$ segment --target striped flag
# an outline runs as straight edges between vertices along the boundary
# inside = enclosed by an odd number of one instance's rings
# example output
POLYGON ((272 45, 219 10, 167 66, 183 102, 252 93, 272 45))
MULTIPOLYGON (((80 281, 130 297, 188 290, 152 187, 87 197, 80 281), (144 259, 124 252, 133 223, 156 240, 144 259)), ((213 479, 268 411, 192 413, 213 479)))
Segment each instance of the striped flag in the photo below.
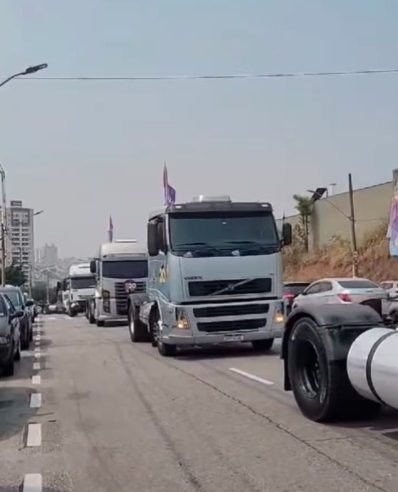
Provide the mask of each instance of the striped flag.
POLYGON ((164 195, 165 205, 169 206, 170 205, 174 204, 176 199, 176 190, 169 184, 168 179, 168 175, 166 163, 164 164, 163 179, 164 195))
POLYGON ((109 218, 109 228, 108 232, 109 238, 109 242, 113 242, 113 223, 111 215, 109 218))

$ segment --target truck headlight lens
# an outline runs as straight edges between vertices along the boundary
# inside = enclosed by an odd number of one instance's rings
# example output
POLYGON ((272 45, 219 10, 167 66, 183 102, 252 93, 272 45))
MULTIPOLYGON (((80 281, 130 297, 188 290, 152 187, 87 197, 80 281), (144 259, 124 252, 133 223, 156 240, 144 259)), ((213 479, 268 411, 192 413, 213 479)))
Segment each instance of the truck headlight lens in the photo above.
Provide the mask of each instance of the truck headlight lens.
POLYGON ((189 321, 184 310, 180 308, 176 308, 176 325, 178 329, 189 329, 190 327, 189 321))
POLYGON ((284 307, 282 302, 281 304, 276 307, 275 316, 275 322, 278 323, 283 323, 285 322, 284 307))

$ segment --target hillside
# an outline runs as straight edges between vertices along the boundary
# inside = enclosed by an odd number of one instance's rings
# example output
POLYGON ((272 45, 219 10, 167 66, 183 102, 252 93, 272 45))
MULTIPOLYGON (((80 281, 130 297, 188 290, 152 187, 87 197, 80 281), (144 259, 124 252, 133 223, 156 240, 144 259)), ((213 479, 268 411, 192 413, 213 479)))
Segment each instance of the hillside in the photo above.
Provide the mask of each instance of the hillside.
MULTIPOLYGON (((349 242, 335 238, 328 246, 311 254, 305 254, 299 242, 286 249, 284 255, 284 279, 289 280, 295 280, 312 281, 322 277, 335 276, 352 276, 351 249, 349 242)), ((391 259, 388 253, 387 224, 379 227, 363 241, 359 248, 359 275, 376 281, 391 279, 398 279, 398 259, 391 259)))

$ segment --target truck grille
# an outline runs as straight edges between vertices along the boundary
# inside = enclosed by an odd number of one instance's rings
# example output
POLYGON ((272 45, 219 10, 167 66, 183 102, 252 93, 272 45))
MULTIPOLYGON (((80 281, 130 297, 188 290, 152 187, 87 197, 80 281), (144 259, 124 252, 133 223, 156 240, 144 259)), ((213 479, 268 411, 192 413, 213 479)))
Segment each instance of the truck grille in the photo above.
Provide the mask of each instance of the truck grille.
MULTIPOLYGON (((238 279, 236 280, 225 280, 203 281, 193 281, 188 284, 190 296, 202 296, 213 295, 218 291, 225 289, 232 285, 243 281, 245 279, 238 279)), ((219 295, 237 294, 239 295, 246 294, 261 294, 269 292, 272 290, 272 280, 269 278, 256 278, 234 288, 219 295)))
POLYGON ((264 314, 268 313, 269 309, 269 304, 241 304, 243 305, 223 306, 215 306, 198 308, 194 308, 193 311, 194 316, 198 318, 216 317, 229 316, 250 315, 257 314, 264 314))
POLYGON ((251 319, 247 320, 228 321, 212 322, 197 323, 197 329, 202 332, 209 332, 207 333, 230 331, 255 330, 265 326, 266 324, 266 319, 251 319))
MULTIPOLYGON (((122 316, 127 315, 127 294, 125 288, 125 282, 115 282, 115 294, 116 302, 117 314, 122 316)), ((146 286, 145 282, 135 282, 137 286, 135 292, 140 293, 145 292, 146 286)))

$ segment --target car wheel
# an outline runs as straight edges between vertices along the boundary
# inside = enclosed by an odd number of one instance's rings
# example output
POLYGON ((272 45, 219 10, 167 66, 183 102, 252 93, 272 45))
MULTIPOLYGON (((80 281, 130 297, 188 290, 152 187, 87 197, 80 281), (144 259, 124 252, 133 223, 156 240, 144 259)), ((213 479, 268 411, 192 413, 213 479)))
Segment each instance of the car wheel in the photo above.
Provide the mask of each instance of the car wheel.
POLYGON ((21 332, 21 349, 24 350, 28 350, 30 345, 30 337, 28 332, 26 331, 28 330, 23 330, 25 331, 21 332))
POLYGON ((18 343, 18 347, 16 352, 15 353, 14 360, 16 361, 20 361, 21 359, 21 342, 19 338, 18 343))
POLYGON ((10 357, 8 361, 3 367, 3 374, 5 377, 9 377, 14 375, 14 368, 15 370, 14 363, 14 348, 13 346, 10 355, 10 357))

